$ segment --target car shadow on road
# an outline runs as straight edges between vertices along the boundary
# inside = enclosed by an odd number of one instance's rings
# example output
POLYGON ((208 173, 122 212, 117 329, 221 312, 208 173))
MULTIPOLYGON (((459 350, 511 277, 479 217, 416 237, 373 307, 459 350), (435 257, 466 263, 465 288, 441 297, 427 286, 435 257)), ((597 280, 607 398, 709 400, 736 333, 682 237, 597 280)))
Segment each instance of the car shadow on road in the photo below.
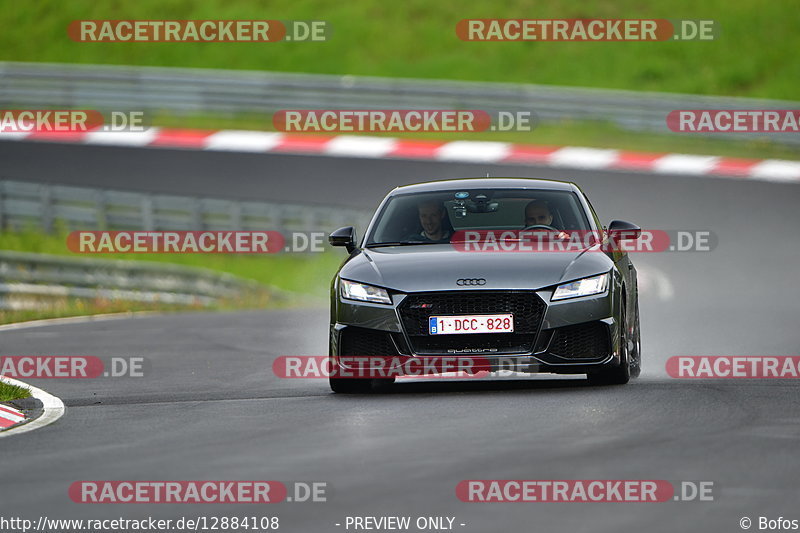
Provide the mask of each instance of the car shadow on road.
POLYGON ((391 385, 379 387, 371 392, 386 395, 422 394, 427 393, 477 393, 492 392, 490 393, 521 391, 566 391, 578 389, 588 389, 604 388, 590 385, 584 377, 572 377, 568 378, 540 379, 511 379, 471 381, 466 380, 450 381, 409 381, 397 382, 391 385))

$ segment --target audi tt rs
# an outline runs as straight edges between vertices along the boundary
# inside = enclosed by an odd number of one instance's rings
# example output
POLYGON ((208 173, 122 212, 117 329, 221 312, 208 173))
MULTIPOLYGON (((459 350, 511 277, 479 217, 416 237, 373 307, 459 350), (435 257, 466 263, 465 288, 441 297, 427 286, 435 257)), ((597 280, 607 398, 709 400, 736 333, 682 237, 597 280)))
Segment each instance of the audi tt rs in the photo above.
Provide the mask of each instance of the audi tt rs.
POLYGON ((348 374, 353 356, 384 356, 403 363, 421 363, 438 358, 480 360, 490 372, 502 369, 534 373, 585 374, 592 385, 624 384, 640 373, 641 359, 637 274, 623 243, 640 238, 640 227, 617 219, 604 227, 584 193, 574 183, 524 178, 474 178, 423 183, 395 188, 382 201, 359 243, 353 227, 340 228, 328 236, 331 245, 344 247, 349 254, 332 281, 330 327, 331 387, 334 392, 368 392, 393 381, 396 376, 348 374))

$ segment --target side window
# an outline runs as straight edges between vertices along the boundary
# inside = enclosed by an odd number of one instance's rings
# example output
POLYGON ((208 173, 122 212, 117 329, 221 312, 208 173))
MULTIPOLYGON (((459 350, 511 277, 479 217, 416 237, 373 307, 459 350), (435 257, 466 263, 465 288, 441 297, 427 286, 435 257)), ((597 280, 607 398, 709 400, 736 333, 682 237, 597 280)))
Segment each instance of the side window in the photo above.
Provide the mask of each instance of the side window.
POLYGON ((589 199, 584 196, 596 226, 599 230, 599 236, 600 241, 604 241, 606 237, 605 231, 606 229, 597 215, 589 199))
POLYGON ((595 210, 588 198, 584 197, 590 209, 591 214, 597 227, 603 230, 605 230, 604 226, 597 215, 595 210))

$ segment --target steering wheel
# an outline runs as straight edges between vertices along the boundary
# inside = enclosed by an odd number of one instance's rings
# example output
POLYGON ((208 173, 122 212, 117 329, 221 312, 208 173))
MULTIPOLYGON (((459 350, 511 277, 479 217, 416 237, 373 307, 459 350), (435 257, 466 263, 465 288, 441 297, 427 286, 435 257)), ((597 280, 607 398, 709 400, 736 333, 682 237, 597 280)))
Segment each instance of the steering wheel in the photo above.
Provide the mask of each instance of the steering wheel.
POLYGON ((550 230, 554 232, 558 233, 562 230, 558 230, 558 229, 551 226, 541 224, 537 224, 535 225, 531 225, 524 228, 523 227, 523 231, 528 230, 539 229, 543 229, 550 230))

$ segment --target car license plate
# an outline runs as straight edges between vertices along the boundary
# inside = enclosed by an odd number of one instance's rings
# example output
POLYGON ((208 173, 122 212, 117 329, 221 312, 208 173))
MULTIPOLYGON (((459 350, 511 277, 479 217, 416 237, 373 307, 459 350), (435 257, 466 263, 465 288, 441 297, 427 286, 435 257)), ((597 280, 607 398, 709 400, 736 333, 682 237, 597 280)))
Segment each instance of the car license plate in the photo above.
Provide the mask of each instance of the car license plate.
POLYGON ((449 334, 503 333, 514 332, 514 327, 513 314, 499 314, 495 315, 471 315, 449 316, 433 316, 429 317, 429 331, 430 335, 449 334))

